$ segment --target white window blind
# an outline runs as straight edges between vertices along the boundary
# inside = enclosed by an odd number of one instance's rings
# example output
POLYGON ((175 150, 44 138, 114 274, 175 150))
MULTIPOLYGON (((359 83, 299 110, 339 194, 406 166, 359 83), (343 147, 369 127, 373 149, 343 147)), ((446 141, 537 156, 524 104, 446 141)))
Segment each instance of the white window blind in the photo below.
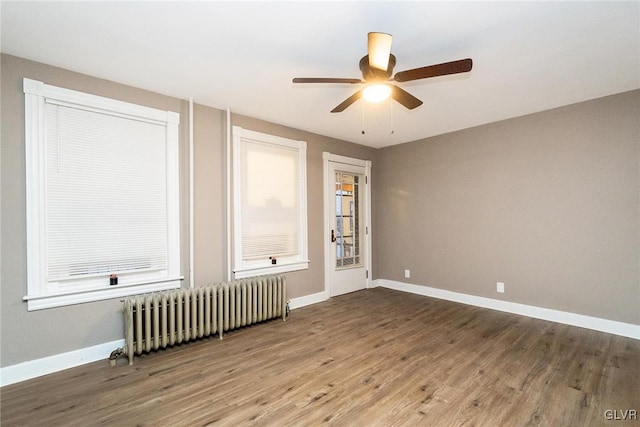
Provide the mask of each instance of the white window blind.
POLYGON ((236 278, 296 270, 308 268, 307 248, 306 195, 306 142, 296 141, 234 127, 234 216, 235 274, 236 278))
POLYGON ((29 310, 35 310, 180 287, 179 148, 179 114, 128 103, 48 85, 24 78, 27 238, 27 301, 29 310))
POLYGON ((298 213, 300 204, 298 186, 299 162, 297 150, 284 147, 250 141, 246 141, 242 146, 242 167, 244 171, 241 178, 242 182, 242 253, 243 259, 254 259, 262 257, 274 256, 278 257, 294 255, 299 251, 298 237, 299 229, 298 213))
POLYGON ((161 270, 167 269, 167 199, 166 148, 165 127, 157 124, 134 120, 52 104, 46 104, 47 136, 47 248, 48 260, 47 273, 49 282, 93 275, 120 274, 127 272, 161 270))

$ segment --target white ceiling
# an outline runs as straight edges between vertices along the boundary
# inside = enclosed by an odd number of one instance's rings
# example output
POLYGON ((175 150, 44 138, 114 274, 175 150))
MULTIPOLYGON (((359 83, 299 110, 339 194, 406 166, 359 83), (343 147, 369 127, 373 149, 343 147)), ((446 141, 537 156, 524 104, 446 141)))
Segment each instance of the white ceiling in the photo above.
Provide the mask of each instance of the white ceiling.
POLYGON ((2 52, 165 94, 215 107, 312 132, 375 147, 383 147, 635 89, 640 88, 640 2, 265 2, 9 2, 1 1, 1 48, 2 52), (398 57, 395 72, 470 57, 475 62, 471 73, 402 83, 402 87, 425 102, 412 112, 390 100, 378 105, 358 101, 344 112, 332 115, 329 111, 357 90, 357 85, 315 84, 293 85, 292 77, 361 77, 357 61, 366 54, 367 32, 375 31, 393 34, 392 52, 398 57))

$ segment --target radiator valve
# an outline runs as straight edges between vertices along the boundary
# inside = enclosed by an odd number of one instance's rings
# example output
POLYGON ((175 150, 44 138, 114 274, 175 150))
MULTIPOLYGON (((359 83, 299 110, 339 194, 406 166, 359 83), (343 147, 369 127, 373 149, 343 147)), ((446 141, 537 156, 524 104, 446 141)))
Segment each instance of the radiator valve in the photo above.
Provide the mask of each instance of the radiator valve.
POLYGON ((123 348, 117 348, 116 350, 112 351, 109 357, 109 362, 111 367, 115 367, 117 362, 118 357, 119 357, 125 354, 123 348))

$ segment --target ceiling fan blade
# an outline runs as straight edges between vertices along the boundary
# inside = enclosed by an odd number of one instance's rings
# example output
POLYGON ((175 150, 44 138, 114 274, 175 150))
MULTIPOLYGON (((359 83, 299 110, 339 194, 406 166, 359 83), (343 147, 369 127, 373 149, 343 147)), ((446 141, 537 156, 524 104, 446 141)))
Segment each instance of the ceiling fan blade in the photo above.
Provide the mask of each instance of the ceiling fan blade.
POLYGON ((368 47, 369 67, 385 71, 388 69, 389 62, 389 58, 391 51, 392 37, 390 34, 371 32, 368 35, 368 47))
POLYGON ((364 83, 360 79, 342 78, 294 78, 292 83, 346 83, 351 84, 364 83))
POLYGON ((423 102, 417 98, 406 91, 397 86, 391 85, 392 89, 391 96, 393 99, 409 109, 413 109, 423 104, 423 102))
POLYGON ((332 113, 342 112, 343 111, 352 104, 361 98, 362 94, 362 90, 359 90, 340 104, 334 108, 331 112, 332 113))
POLYGON ((460 73, 471 71, 473 64, 472 59, 468 58, 466 59, 460 60, 423 67, 399 72, 394 75, 394 80, 398 82, 403 82, 427 78, 460 73))

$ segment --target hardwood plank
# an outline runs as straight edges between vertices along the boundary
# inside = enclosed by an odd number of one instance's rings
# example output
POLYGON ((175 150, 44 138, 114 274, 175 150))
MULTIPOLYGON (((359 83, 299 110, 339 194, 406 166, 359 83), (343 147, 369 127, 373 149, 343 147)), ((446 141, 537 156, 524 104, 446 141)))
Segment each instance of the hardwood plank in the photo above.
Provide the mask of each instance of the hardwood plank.
POLYGON ((101 361, 0 389, 1 425, 170 425, 174 426, 213 425, 319 425, 358 426, 427 425, 433 426, 494 425, 638 425, 638 421, 606 420, 604 410, 640 410, 640 341, 627 338, 385 289, 376 288, 334 298, 325 302, 293 311, 288 322, 273 321, 228 333, 222 341, 210 338, 137 358, 132 368, 123 359, 115 369, 101 361))

